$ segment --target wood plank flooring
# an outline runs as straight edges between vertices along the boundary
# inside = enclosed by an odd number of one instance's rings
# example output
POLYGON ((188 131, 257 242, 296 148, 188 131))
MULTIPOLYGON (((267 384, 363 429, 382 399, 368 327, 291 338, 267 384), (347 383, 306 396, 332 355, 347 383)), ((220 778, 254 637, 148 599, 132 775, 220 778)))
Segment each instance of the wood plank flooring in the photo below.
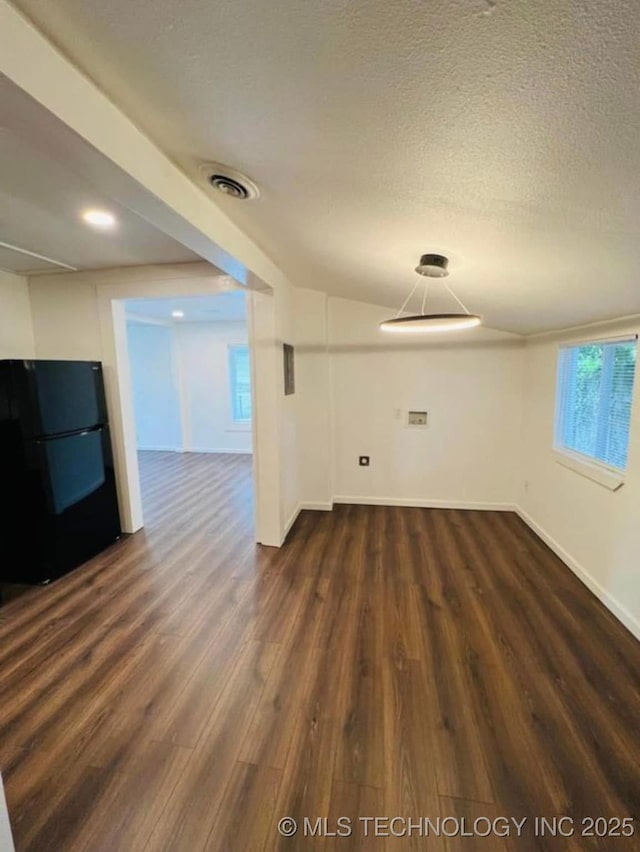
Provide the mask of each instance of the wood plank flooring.
POLYGON ((18 852, 180 852, 308 850, 429 850, 447 852, 640 850, 640 646, 514 514, 338 505, 332 513, 303 512, 282 550, 253 545, 250 459, 242 456, 205 456, 152 453, 141 458, 146 528, 52 586, 29 590, 0 609, 0 761, 18 852), (445 818, 449 837, 435 837, 396 821, 396 837, 381 836, 389 826, 358 822, 359 817, 445 818), (635 837, 580 836, 583 817, 635 818, 635 837), (519 836, 459 836, 500 817, 529 818, 519 836), (576 821, 573 837, 535 836, 534 817, 570 816, 576 821), (340 817, 352 819, 352 836, 303 836, 303 818, 327 817, 326 828, 335 832, 340 817), (300 821, 300 832, 292 838, 280 837, 276 823, 286 815, 300 821))

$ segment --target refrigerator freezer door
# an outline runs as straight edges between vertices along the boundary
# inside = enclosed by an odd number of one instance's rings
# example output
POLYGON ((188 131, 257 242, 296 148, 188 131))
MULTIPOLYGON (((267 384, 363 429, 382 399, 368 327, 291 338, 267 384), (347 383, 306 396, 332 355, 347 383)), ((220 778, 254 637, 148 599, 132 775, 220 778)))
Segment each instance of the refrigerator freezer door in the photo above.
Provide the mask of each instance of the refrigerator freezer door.
POLYGON ((89 429, 107 422, 101 365, 97 362, 90 362, 33 360, 14 363, 13 372, 15 391, 15 403, 19 410, 13 415, 21 420, 24 438, 49 436, 89 429))

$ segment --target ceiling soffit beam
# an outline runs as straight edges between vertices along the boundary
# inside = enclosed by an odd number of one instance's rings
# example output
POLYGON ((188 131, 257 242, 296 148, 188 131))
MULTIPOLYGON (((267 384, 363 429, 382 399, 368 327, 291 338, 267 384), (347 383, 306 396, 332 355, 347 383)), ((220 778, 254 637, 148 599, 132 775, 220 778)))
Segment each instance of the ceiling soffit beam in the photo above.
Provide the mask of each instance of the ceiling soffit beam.
POLYGON ((65 58, 28 20, 5 0, 0 0, 0 72, 50 113, 54 120, 47 129, 53 143, 72 156, 78 169, 99 187, 107 187, 112 199, 127 207, 237 280, 254 288, 266 285, 276 288, 290 284, 284 274, 262 250, 195 184, 96 87, 88 78, 65 58))

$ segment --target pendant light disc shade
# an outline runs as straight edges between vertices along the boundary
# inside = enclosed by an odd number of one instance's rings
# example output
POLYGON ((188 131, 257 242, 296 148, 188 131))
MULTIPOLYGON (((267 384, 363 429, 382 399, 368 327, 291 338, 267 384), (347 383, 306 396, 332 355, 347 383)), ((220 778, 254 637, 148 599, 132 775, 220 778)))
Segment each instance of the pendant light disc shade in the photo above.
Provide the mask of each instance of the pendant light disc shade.
POLYGON ((382 331, 395 333, 431 333, 455 331, 476 327, 481 324, 481 319, 478 315, 462 313, 442 313, 438 314, 428 314, 400 317, 384 321, 379 326, 382 331))

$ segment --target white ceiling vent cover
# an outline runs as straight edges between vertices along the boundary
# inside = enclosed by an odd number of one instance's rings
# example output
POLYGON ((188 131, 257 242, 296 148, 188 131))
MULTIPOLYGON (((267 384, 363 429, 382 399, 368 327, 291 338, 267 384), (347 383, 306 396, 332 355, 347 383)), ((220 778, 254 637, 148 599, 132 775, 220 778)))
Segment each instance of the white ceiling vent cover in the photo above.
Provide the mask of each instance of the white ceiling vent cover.
POLYGON ((200 168, 200 173, 207 185, 214 188, 229 197, 241 200, 250 200, 258 198, 260 194, 257 185, 251 180, 237 170, 219 163, 205 163, 200 168))

